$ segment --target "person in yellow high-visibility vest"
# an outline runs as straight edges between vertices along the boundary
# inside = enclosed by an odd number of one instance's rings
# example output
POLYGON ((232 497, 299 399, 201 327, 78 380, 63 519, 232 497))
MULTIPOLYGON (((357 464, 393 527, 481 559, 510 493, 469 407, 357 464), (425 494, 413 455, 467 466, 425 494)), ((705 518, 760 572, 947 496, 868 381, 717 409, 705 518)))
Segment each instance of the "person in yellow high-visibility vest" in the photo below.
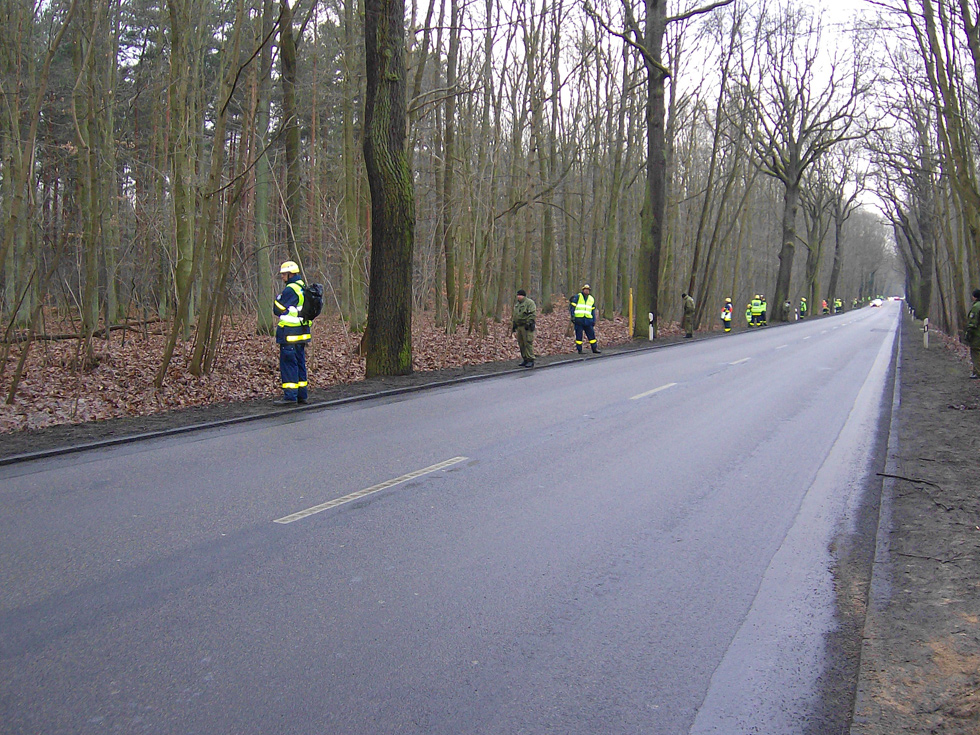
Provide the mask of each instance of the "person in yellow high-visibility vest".
POLYGON ((601 352, 598 348, 594 330, 595 320, 595 300, 591 293, 589 284, 585 284, 577 295, 570 300, 569 310, 575 331, 575 340, 577 353, 583 353, 583 335, 588 338, 592 352, 597 354, 601 352))
POLYGON ((276 331, 276 340, 280 348, 280 368, 283 397, 274 401, 274 405, 289 405, 306 404, 308 400, 308 381, 305 350, 306 344, 311 338, 310 321, 305 320, 300 316, 304 303, 303 282, 298 264, 293 261, 286 261, 281 265, 280 274, 285 287, 279 297, 274 301, 273 312, 279 319, 276 331))
POLYGON ((762 296, 757 294, 753 296, 750 307, 752 320, 752 325, 756 327, 762 326, 764 321, 765 307, 762 296))

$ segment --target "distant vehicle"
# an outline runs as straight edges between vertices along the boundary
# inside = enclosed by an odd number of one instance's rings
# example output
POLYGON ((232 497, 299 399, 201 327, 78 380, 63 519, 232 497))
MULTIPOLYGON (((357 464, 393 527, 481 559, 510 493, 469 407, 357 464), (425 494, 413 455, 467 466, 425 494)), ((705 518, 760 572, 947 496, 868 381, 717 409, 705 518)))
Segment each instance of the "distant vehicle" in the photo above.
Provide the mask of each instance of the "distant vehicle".
POLYGON ((873 307, 881 307, 883 303, 881 299, 877 298, 873 300, 872 300, 870 304, 873 307))
POLYGON ((893 296, 891 297, 890 297, 892 301, 902 301, 904 297, 900 296, 893 296))

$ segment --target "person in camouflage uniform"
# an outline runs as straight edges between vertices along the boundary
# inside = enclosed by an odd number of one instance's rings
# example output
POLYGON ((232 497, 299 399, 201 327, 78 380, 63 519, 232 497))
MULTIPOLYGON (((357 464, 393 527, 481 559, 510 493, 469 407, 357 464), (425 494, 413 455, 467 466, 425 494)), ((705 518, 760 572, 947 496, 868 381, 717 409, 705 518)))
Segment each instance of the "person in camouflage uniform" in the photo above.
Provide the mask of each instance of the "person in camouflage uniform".
POLYGON ((695 302, 692 296, 686 293, 682 293, 683 309, 682 328, 685 333, 685 338, 693 338, 695 310, 695 302))
POLYGON ((980 378, 980 289, 975 289, 972 293, 973 303, 970 309, 967 320, 967 324, 964 336, 965 342, 970 348, 972 364, 972 370, 971 379, 976 379, 980 378))
POLYGON ((533 342, 535 326, 536 308, 534 301, 527 297, 524 289, 517 291, 517 300, 512 313, 512 332, 516 335, 522 359, 520 366, 530 368, 534 366, 534 359, 533 342))

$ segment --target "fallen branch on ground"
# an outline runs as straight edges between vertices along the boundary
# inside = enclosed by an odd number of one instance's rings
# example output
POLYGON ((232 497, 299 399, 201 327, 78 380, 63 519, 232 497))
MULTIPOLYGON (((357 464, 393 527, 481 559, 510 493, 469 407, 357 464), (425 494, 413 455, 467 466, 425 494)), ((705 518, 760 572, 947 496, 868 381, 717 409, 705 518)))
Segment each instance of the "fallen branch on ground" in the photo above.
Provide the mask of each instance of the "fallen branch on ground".
POLYGON ((935 483, 923 479, 913 478, 897 475, 885 473, 876 473, 877 476, 882 477, 903 480, 914 483, 921 483, 935 487, 941 490, 941 486, 935 483))
MULTIPOLYGON (((120 324, 111 325, 107 328, 103 328, 96 331, 90 336, 94 338, 104 338, 109 332, 126 329, 135 329, 164 321, 161 317, 148 320, 132 322, 128 321, 124 323, 120 324)), ((37 334, 33 335, 33 341, 66 341, 86 339, 88 335, 82 334, 63 333, 59 334, 37 334)), ((25 334, 20 334, 12 337, 9 341, 10 344, 15 344, 27 341, 29 335, 25 334)))

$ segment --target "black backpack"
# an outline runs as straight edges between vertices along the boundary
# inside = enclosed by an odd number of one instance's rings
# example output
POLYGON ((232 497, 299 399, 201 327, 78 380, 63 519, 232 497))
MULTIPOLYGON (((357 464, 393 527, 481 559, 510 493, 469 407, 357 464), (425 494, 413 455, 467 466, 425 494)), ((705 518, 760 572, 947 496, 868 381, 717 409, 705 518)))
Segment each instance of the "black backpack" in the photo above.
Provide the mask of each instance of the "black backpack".
POLYGON ((316 283, 303 286, 303 308, 299 311, 298 316, 305 321, 311 321, 320 315, 323 307, 324 296, 323 285, 316 283))

